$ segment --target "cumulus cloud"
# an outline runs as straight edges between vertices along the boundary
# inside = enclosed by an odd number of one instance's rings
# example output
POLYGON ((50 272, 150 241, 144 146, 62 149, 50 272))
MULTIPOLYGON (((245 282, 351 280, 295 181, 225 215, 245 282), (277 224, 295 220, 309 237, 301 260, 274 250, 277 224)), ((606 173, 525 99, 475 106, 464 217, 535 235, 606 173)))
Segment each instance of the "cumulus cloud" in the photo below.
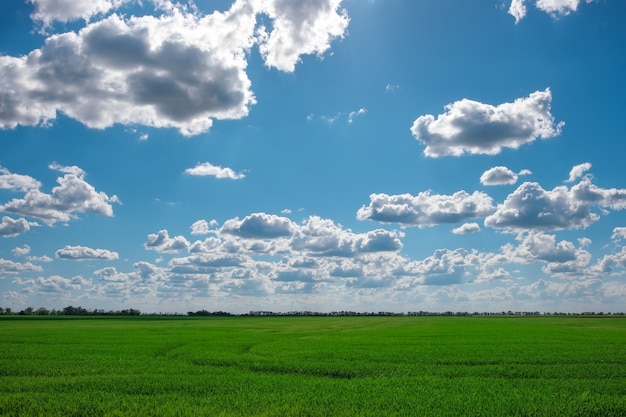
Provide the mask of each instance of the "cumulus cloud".
POLYGON ((254 213, 241 220, 238 218, 227 220, 221 228, 221 232, 245 238, 260 239, 270 239, 289 236, 293 233, 295 225, 289 218, 263 213, 254 213))
POLYGON ((97 249, 81 246, 69 246, 69 245, 56 251, 55 256, 60 259, 77 261, 90 260, 115 260, 119 258, 119 253, 103 249, 97 249))
POLYGON ((49 26, 53 21, 66 22, 78 19, 83 19, 87 21, 93 16, 106 13, 114 9, 131 0, 94 0, 85 2, 81 1, 67 0, 26 0, 34 5, 34 11, 31 15, 31 19, 42 22, 45 26, 49 26))
POLYGON ((492 199, 487 194, 480 192, 469 194, 464 191, 457 192, 452 195, 443 195, 433 194, 430 190, 414 196, 409 194, 396 195, 378 194, 371 194, 369 207, 363 206, 357 213, 357 219, 362 220, 372 220, 385 223, 398 223, 404 226, 431 226, 443 223, 459 223, 472 218, 484 217, 493 211, 492 199))
POLYGON ((30 190, 37 189, 41 187, 41 183, 35 179, 31 177, 26 175, 16 174, 11 173, 9 170, 3 167, 0 167, 0 189, 4 189, 14 191, 27 192, 30 190))
POLYGON ((291 248, 297 252, 304 252, 312 256, 326 256, 353 257, 361 253, 397 251, 402 248, 401 238, 405 235, 399 232, 380 229, 361 234, 356 234, 329 219, 324 219, 317 216, 310 216, 297 229, 291 241, 291 248))
POLYGON ((568 180, 565 182, 573 182, 580 178, 584 175, 584 173, 591 169, 591 164, 587 162, 588 163, 584 163, 574 166, 570 171, 568 180))
MULTIPOLYGON (((58 186, 54 187, 51 194, 46 194, 37 189, 29 189, 22 199, 14 199, 5 204, 0 206, 0 211, 11 213, 18 215, 33 217, 39 219, 48 225, 52 225, 57 222, 67 222, 76 217, 75 213, 93 213, 113 217, 113 209, 111 203, 119 203, 117 196, 108 197, 105 193, 96 191, 94 187, 85 181, 83 170, 77 167, 65 167, 53 164, 49 168, 66 173, 63 177, 57 178, 58 186)), ((23 221, 21 226, 25 227, 23 221)))
POLYGON ((461 156, 465 154, 485 154, 494 155, 500 153, 503 148, 516 149, 539 138, 546 139, 560 134, 563 122, 555 124, 554 116, 550 113, 552 96, 550 89, 533 93, 526 97, 517 99, 512 103, 505 103, 495 106, 466 99, 461 100, 445 106, 446 112, 437 116, 425 115, 416 119, 411 128, 414 137, 426 146, 424 153, 428 157, 461 156))
POLYGON ((516 174, 508 168, 503 166, 496 166, 486 171, 481 175, 480 180, 483 185, 495 185, 514 184, 517 182, 519 175, 527 175, 531 173, 529 170, 523 170, 516 174))
POLYGON ((515 24, 519 23, 520 20, 524 18, 527 12, 527 10, 525 4, 524 5, 525 0, 512 0, 508 11, 515 19, 515 24))
POLYGON ((475 233, 480 231, 480 227, 477 223, 473 222, 471 223, 466 223, 461 226, 454 229, 451 231, 455 234, 464 234, 475 233))
POLYGON ((200 235, 207 234, 211 232, 211 228, 215 227, 218 224, 216 220, 212 220, 209 222, 203 219, 194 222, 191 226, 191 235, 200 235))
POLYGON ((177 236, 171 239, 167 230, 161 230, 157 233, 148 235, 146 243, 144 244, 144 248, 148 250, 154 250, 160 253, 175 253, 188 248, 190 244, 187 239, 182 236, 177 236))
POLYGON ((616 227, 613 229, 613 233, 611 237, 613 241, 619 241, 623 239, 626 239, 626 227, 616 227))
MULTIPOLYGON (((216 119, 242 119, 256 102, 247 73, 247 56, 253 45, 258 44, 267 65, 291 72, 302 54, 323 53, 329 48, 332 39, 343 35, 349 22, 345 12, 339 7, 341 0, 322 0, 304 3, 279 0, 260 2, 236 0, 228 11, 203 15, 163 0, 151 3, 164 12, 156 16, 131 16, 126 18, 114 13, 87 25, 79 31, 54 34, 48 37, 42 47, 20 57, 0 56, 0 127, 13 128, 19 125, 32 126, 51 124, 60 112, 92 128, 102 129, 118 124, 176 128, 185 136, 195 135, 208 131, 216 119), (257 27, 257 15, 269 15, 272 32, 257 27)), ((36 6, 34 18, 48 24, 53 21, 66 21, 81 17, 87 19, 97 14, 106 13, 128 0, 99 0, 91 2, 74 2, 66 0, 31 0, 36 6)))
POLYGON ((257 31, 259 49, 267 66, 276 68, 283 71, 293 72, 302 55, 314 54, 321 55, 330 48, 330 42, 335 38, 343 36, 349 23, 349 19, 345 10, 340 8, 341 0, 319 0, 303 2, 297 2, 286 0, 268 0, 256 6, 260 12, 269 16, 272 21, 272 30, 268 33, 266 27, 260 27, 257 31))
POLYGON ((29 245, 25 244, 24 246, 20 247, 16 247, 11 251, 14 256, 18 256, 19 257, 28 255, 30 252, 31 248, 29 245))
POLYGON ((0 278, 5 275, 12 274, 18 274, 26 272, 39 272, 43 270, 41 266, 33 264, 30 262, 23 263, 15 262, 8 260, 0 258, 0 278))
POLYGON ((30 226, 29 222, 23 218, 13 219, 7 216, 3 216, 0 225, 0 236, 7 238, 10 237, 15 237, 29 230, 30 226))
POLYGON ((584 178, 581 182, 569 188, 565 186, 559 186, 549 191, 543 189, 537 182, 526 182, 522 184, 499 205, 494 213, 486 217, 485 225, 489 227, 513 230, 555 230, 585 228, 599 220, 600 215, 593 211, 594 208, 620 210, 626 208, 626 189, 602 189, 591 182, 590 178, 584 178))
POLYGON ((213 176, 219 179, 229 179, 236 180, 245 178, 245 174, 241 173, 237 173, 230 168, 225 168, 218 166, 213 165, 208 162, 198 164, 193 168, 189 168, 185 170, 185 173, 196 176, 213 176))
POLYGON ((402 272, 413 275, 417 275, 419 278, 418 283, 425 285, 445 285, 456 284, 472 279, 465 274, 468 268, 476 268, 480 263, 480 258, 476 251, 470 251, 460 248, 455 250, 443 249, 438 249, 430 256, 422 260, 409 262, 402 272))

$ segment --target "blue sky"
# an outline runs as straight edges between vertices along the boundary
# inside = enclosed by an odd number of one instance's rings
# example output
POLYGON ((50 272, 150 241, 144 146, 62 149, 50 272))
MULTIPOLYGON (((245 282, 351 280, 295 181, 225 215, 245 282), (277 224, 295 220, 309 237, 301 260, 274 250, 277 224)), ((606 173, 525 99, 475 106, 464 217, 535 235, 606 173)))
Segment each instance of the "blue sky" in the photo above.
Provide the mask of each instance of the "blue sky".
POLYGON ((103 0, 88 2, 37 0, 9 0, 0 7, 0 306, 61 308, 68 305, 107 309, 134 308, 145 312, 339 310, 374 311, 623 311, 626 293, 626 179, 621 111, 626 90, 626 32, 622 25, 626 3, 613 0, 429 0, 203 1, 174 3, 169 0, 103 0))

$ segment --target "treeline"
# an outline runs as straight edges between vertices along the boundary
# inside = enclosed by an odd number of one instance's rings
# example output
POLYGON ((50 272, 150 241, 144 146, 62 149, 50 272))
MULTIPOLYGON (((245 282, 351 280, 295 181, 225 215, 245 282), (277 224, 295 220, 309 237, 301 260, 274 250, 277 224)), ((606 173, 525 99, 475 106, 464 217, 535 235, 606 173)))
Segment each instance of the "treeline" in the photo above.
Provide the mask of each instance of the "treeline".
MULTIPOLYGON (((396 312, 381 311, 377 312, 337 311, 330 312, 302 311, 296 311, 280 312, 260 310, 241 314, 235 314, 223 311, 210 311, 203 309, 194 312, 190 311, 186 313, 189 317, 202 316, 343 316, 465 316, 469 317, 474 316, 579 316, 589 317, 618 316, 626 316, 624 312, 613 313, 609 312, 596 312, 592 311, 578 313, 550 312, 503 311, 499 312, 455 312, 451 311, 439 312, 422 311, 396 312)), ((119 310, 88 309, 81 307, 68 306, 60 310, 41 308, 35 309, 28 307, 19 311, 14 311, 10 308, 0 307, 0 315, 76 316, 185 316, 185 314, 177 313, 143 313, 134 308, 119 310)))
POLYGON ((15 312, 10 308, 4 308, 0 307, 0 315, 28 315, 49 316, 47 315, 56 316, 137 316, 141 315, 141 311, 134 309, 112 310, 94 309, 92 310, 81 307, 68 306, 59 310, 55 309, 49 310, 42 307, 34 310, 31 306, 17 312, 15 312))

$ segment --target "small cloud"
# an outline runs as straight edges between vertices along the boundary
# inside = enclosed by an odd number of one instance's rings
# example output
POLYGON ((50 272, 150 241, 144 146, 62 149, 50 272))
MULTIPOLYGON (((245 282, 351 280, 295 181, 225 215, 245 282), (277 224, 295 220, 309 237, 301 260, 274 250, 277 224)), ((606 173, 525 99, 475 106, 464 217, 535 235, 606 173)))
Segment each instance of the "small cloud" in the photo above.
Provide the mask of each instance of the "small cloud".
POLYGON ((396 91, 400 89, 399 85, 391 84, 387 84, 385 88, 385 92, 388 93, 390 93, 396 91))
POLYGON ((199 235, 208 234, 211 232, 211 228, 217 226, 218 222, 214 219, 209 222, 203 219, 195 222, 191 225, 191 235, 199 235))
POLYGON ((526 15, 527 11, 526 7, 524 3, 525 0, 512 0, 508 12, 511 15, 515 18, 515 24, 518 24, 526 15))
POLYGON ((15 237, 29 230, 30 228, 30 223, 23 218, 15 220, 8 216, 4 216, 0 225, 0 236, 7 238, 10 237, 15 237))
POLYGON ((584 173, 591 169, 592 164, 587 162, 575 166, 570 170, 569 177, 567 181, 565 182, 573 182, 582 177, 584 173))
POLYGON ((27 244, 22 247, 17 247, 13 249, 12 249, 11 253, 12 252, 14 256, 25 256, 29 254, 31 249, 29 245, 28 246, 27 244))
POLYGON ((115 260, 119 258, 118 253, 103 249, 93 249, 88 247, 78 246, 65 246, 65 247, 56 251, 55 256, 60 259, 76 261, 91 260, 115 260))
POLYGON ((142 134, 139 136, 139 140, 144 141, 148 139, 149 137, 149 135, 147 134, 142 134))
POLYGON ((480 178, 480 182, 484 185, 494 185, 515 184, 518 179, 518 175, 516 174, 508 168, 503 166, 498 166, 490 169, 486 171, 482 174, 480 178))
POLYGON ((230 168, 225 168, 218 166, 213 165, 208 162, 203 163, 199 163, 196 167, 186 169, 185 173, 196 176, 213 176, 219 179, 228 179, 237 180, 245 178, 245 174, 241 173, 237 173, 230 168))
POLYGON ((292 212, 292 210, 290 209, 286 209, 288 208, 281 210, 281 213, 284 214, 291 214, 292 212))
POLYGON ((452 230, 453 234, 462 234, 475 233, 480 231, 480 227, 477 223, 473 222, 474 223, 466 223, 459 227, 452 230))
POLYGON ((348 123, 352 123, 354 118, 354 117, 366 114, 367 110, 365 108, 361 108, 357 111, 353 111, 349 113, 348 119, 348 123))

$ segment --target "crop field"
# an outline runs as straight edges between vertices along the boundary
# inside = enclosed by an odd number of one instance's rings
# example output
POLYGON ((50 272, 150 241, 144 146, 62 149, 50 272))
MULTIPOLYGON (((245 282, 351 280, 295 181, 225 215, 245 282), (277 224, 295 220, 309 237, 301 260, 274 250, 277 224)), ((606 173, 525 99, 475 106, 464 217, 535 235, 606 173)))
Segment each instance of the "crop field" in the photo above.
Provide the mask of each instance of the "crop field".
POLYGON ((517 317, 222 317, 200 318, 177 317, 91 318, 0 318, 0 416, 457 416, 626 416, 626 318, 517 317))

